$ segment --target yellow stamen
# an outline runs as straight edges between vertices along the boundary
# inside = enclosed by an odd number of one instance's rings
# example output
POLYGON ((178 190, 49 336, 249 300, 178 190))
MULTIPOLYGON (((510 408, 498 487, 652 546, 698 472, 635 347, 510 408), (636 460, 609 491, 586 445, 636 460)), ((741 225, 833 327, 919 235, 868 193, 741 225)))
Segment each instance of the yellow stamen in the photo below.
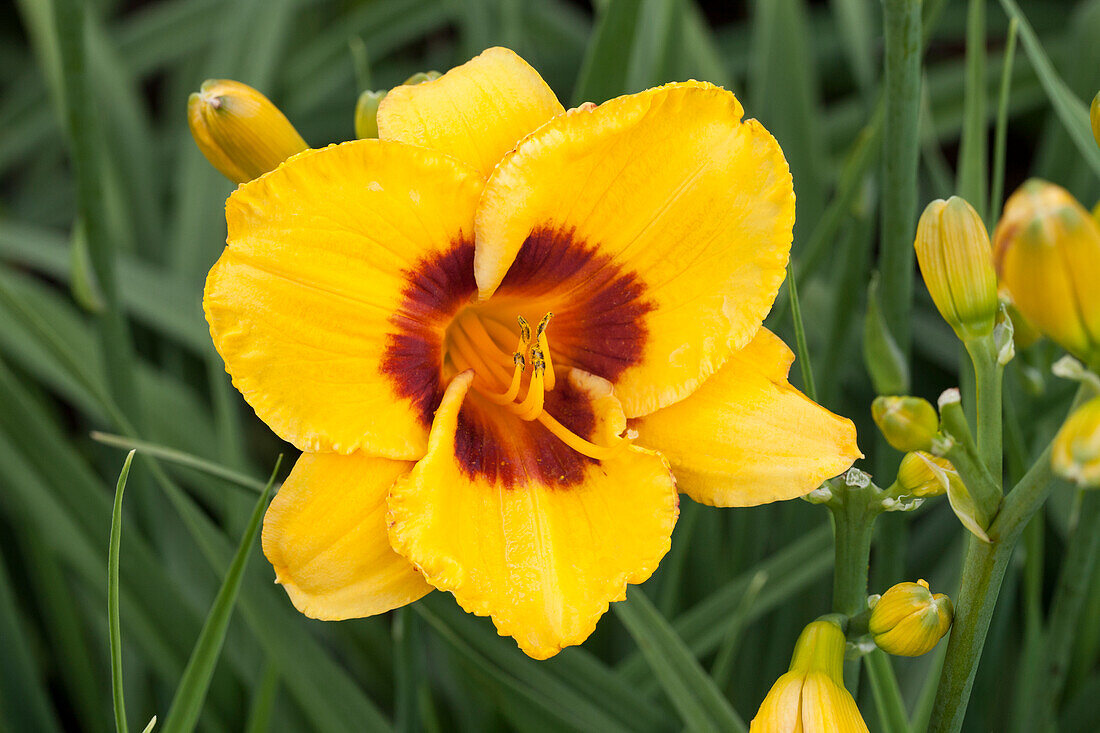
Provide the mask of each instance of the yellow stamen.
POLYGON ((493 393, 482 393, 491 401, 497 404, 506 405, 513 403, 518 395, 522 382, 522 374, 525 368, 525 362, 522 353, 517 351, 513 356, 515 366, 511 383, 507 391, 503 394, 493 393))
POLYGON ((470 368, 474 369, 476 375, 493 387, 500 388, 512 381, 505 368, 489 360, 483 359, 481 354, 471 341, 469 336, 461 327, 460 323, 457 328, 451 329, 449 333, 452 343, 460 356, 470 368))
POLYGON ((574 450, 582 454, 597 460, 603 460, 619 456, 630 444, 631 440, 619 438, 614 444, 607 446, 598 445, 582 438, 569 430, 547 413, 543 411, 537 418, 553 435, 561 440, 574 450))
POLYGON ((539 350, 532 349, 532 358, 534 370, 525 399, 517 407, 516 413, 522 419, 528 421, 536 419, 543 412, 545 392, 545 363, 539 350))
POLYGON ((556 383, 555 373, 551 359, 550 352, 546 330, 550 321, 553 316, 553 312, 548 312, 541 320, 536 330, 537 336, 537 345, 544 355, 546 368, 545 387, 547 391, 553 391, 556 383))

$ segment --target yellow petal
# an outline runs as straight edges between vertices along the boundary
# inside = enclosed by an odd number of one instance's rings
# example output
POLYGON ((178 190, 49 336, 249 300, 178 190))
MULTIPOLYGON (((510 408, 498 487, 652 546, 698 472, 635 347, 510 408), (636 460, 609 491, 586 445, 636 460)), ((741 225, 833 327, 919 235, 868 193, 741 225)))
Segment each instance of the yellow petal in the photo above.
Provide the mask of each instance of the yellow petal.
MULTIPOLYGON (((483 433, 473 394, 463 405, 473 372, 464 372, 449 385, 433 424, 428 453, 407 477, 396 482, 390 494, 390 537, 396 550, 412 561, 435 587, 452 592, 461 606, 472 613, 491 616, 500 634, 514 637, 522 650, 534 658, 549 658, 563 647, 584 642, 611 601, 623 600, 627 583, 641 583, 650 576, 669 547, 678 509, 675 485, 665 461, 656 453, 629 446, 620 457, 563 466, 568 482, 550 481, 540 463, 556 464, 556 455, 544 441, 555 440, 551 435, 520 432, 511 423, 498 423, 495 432, 483 433), (494 471, 496 465, 509 467, 504 474, 494 471), (471 434, 483 436, 471 442, 471 434)), ((574 389, 573 406, 586 394, 597 421, 582 437, 604 444, 625 427, 625 419, 606 381, 573 370, 548 396, 574 389)))
POLYGON ((632 422, 639 434, 638 443, 659 450, 671 463, 680 489, 699 502, 720 506, 751 506, 806 495, 826 479, 845 471, 861 454, 857 446, 855 428, 850 420, 837 416, 807 398, 787 383, 786 375, 793 356, 781 340, 762 327, 747 347, 735 353, 715 375, 686 399, 632 422))
POLYGON ((802 731, 801 698, 805 672, 787 672, 779 678, 768 693, 750 724, 750 733, 793 733, 802 731))
POLYGON ((811 672, 807 674, 802 689, 801 713, 803 733, 868 733, 868 729, 851 695, 847 690, 824 674, 811 672))
POLYGON ((461 306, 461 289, 452 282, 466 281, 466 294, 472 293, 472 217, 483 181, 475 172, 438 152, 391 142, 363 140, 302 154, 261 178, 240 187, 227 203, 228 246, 207 278, 204 305, 214 342, 237 388, 272 430, 304 451, 350 453, 360 448, 385 457, 414 460, 423 455, 432 413, 444 386, 439 382, 440 348, 448 314, 461 306))
POLYGON ((335 620, 375 615, 410 603, 432 590, 415 568, 389 546, 386 524, 386 494, 395 480, 412 469, 412 463, 360 455, 303 454, 270 506, 264 520, 262 539, 264 553, 275 568, 277 582, 281 583, 297 609, 311 618, 335 620))
MULTIPOLYGON (((669 85, 556 117, 523 140, 499 165, 486 187, 477 215, 476 278, 481 298, 510 289, 506 276, 545 270, 559 278, 555 265, 593 262, 612 287, 583 295, 592 303, 585 323, 598 347, 613 347, 625 351, 624 362, 613 370, 587 360, 588 351, 578 348, 564 355, 569 364, 612 380, 628 417, 640 416, 682 399, 719 368, 734 350, 748 344, 770 307, 784 275, 794 219, 794 198, 789 168, 775 139, 755 120, 741 121, 743 109, 731 93, 709 84, 692 82, 669 85), (639 325, 626 339, 615 330, 625 320, 639 325), (545 241, 555 240, 548 252, 545 241)), ((555 328, 559 333, 568 326, 556 313, 555 328)))
POLYGON ((531 66, 508 48, 493 47, 435 80, 396 87, 385 96, 378 110, 377 121, 380 137, 438 149, 463 161, 488 177, 501 158, 524 136, 548 120, 564 111, 553 92, 531 66))

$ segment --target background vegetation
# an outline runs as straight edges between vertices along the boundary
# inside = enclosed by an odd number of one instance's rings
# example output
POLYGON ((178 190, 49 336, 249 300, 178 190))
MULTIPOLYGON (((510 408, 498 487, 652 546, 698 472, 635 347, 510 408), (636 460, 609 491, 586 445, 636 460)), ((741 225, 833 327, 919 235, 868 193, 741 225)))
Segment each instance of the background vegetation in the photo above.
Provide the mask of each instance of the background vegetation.
MULTIPOLYGON (((0 13, 0 731, 111 730, 107 568, 114 487, 125 452, 92 439, 92 430, 119 433, 195 455, 215 467, 136 458, 122 511, 119 591, 126 704, 133 727, 168 711, 200 632, 279 452, 294 457, 238 398, 210 342, 200 305, 203 277, 225 243, 223 202, 232 187, 200 156, 186 128, 185 99, 207 77, 237 78, 269 94, 314 147, 350 138, 358 91, 394 86, 416 71, 448 68, 494 44, 508 45, 533 63, 565 103, 604 99, 672 80, 694 77, 728 86, 777 137, 791 164, 799 203, 793 257, 819 401, 858 423, 864 468, 889 485, 899 456, 877 438, 868 410, 875 393, 861 357, 867 286, 877 261, 884 161, 875 112, 883 87, 882 5, 875 0, 696 2, 692 0, 602 0, 593 7, 565 0, 156 0, 18 0, 0 13)), ((703 510, 685 497, 671 552, 643 591, 658 613, 611 612, 586 645, 535 663, 444 594, 434 593, 404 613, 340 623, 315 623, 294 611, 257 550, 244 571, 238 598, 218 597, 229 630, 198 723, 201 730, 674 730, 725 714, 724 704, 692 681, 700 665, 746 721, 785 666, 800 628, 830 608, 832 540, 827 511, 799 501, 747 510, 703 510)), ((968 87, 966 25, 968 2, 924 0, 927 36, 919 133, 919 205, 961 191, 983 211, 1009 18, 993 0, 974 24, 968 87)), ((1100 85, 1100 2, 1020 1, 1065 87, 1036 77, 1033 49, 1018 53, 1008 68, 1006 192, 1032 174, 1062 184, 1089 207, 1099 195, 1098 179, 1051 104, 1052 93, 1090 99, 1100 85)), ((1035 715, 1036 655, 1073 514, 1072 492, 1061 486, 1030 526, 1008 573, 968 712, 967 730, 1010 730, 1035 715)), ((871 590, 923 576, 937 591, 955 588, 965 533, 942 498, 919 512, 881 520, 872 559, 871 590)), ((1060 425, 1073 388, 1048 372, 1057 350, 1043 343, 1018 357, 1007 370, 1008 475, 1017 477, 1060 425)), ((911 392, 929 397, 972 378, 957 342, 918 282, 909 340, 911 392)), ((1100 728, 1100 572, 1094 571, 1075 638, 1067 693, 1057 716, 1064 731, 1100 728)), ((939 652, 893 663, 916 731, 927 717, 939 652)), ((768 325, 794 344, 792 318, 783 292, 768 325)), ((879 729, 875 694, 865 683, 856 698, 872 730, 879 729)), ((987 220, 994 221, 1004 195, 995 195, 987 220)))

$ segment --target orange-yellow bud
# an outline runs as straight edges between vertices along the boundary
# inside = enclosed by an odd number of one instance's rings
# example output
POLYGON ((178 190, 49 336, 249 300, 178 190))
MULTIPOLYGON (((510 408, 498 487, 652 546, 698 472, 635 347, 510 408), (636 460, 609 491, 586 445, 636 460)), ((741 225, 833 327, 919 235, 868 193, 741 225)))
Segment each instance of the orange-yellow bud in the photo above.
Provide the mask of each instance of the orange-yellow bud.
POLYGON ((198 93, 191 94, 188 101, 188 121, 195 142, 208 161, 225 176, 236 183, 244 183, 274 169, 286 159, 307 149, 307 144, 279 109, 258 91, 242 83, 230 80, 206 80, 198 93))
POLYGON ((934 497, 947 493, 951 479, 957 479, 957 473, 953 465, 946 459, 921 451, 907 453, 902 459, 897 476, 898 487, 907 495, 918 497, 934 497))
POLYGON ((872 402, 872 417, 888 442, 895 448, 901 451, 928 451, 931 447, 932 441, 938 432, 939 420, 935 409, 928 401, 921 398, 906 396, 879 396, 872 402))
POLYGON ((950 599, 944 594, 932 594, 927 583, 920 579, 917 583, 905 582, 893 586, 880 597, 872 609, 869 621, 869 630, 877 646, 890 654, 913 657, 922 655, 933 649, 950 628, 953 617, 953 608, 950 599))
POLYGON ((854 700, 843 684, 843 662, 846 643, 844 633, 836 623, 824 619, 808 624, 797 641, 789 671, 778 679, 765 698, 750 725, 750 733, 784 733, 797 730, 809 733, 866 733, 867 729, 854 700))
POLYGON ((1009 198, 994 235, 994 259, 1001 281, 1016 307, 1032 326, 1093 367, 1100 361, 1100 289, 1096 285, 1100 280, 1100 224, 1062 187, 1032 178, 1009 198))
POLYGON ((1056 474, 1085 488, 1100 488, 1100 397, 1095 397, 1080 407, 1068 418, 1056 437, 1052 446, 1052 466, 1056 474))
POLYGON ((997 284, 988 235, 980 216, 965 200, 954 196, 947 200, 935 200, 928 205, 919 220, 914 245, 923 278, 939 312, 963 341, 992 333, 998 305, 997 284))

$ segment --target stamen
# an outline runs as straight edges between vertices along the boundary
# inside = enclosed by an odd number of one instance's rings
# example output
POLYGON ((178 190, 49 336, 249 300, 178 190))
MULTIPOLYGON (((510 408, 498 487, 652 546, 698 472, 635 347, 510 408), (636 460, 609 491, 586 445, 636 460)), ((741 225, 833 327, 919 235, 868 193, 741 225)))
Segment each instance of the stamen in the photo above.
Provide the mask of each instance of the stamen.
POLYGON ((529 421, 536 419, 543 412, 545 393, 545 362, 539 349, 532 349, 532 359, 534 370, 525 399, 518 406, 516 413, 522 420, 529 421))
POLYGON ((519 392, 522 381, 522 374, 525 368, 525 361, 522 353, 517 351, 513 356, 515 366, 511 383, 507 391, 502 394, 485 392, 484 395, 494 403, 502 405, 508 405, 514 402, 519 392))
POLYGON ((536 330, 537 336, 537 345, 544 355, 546 366, 545 387, 547 391, 553 391, 556 383, 555 373, 553 367, 550 354, 550 350, 546 333, 548 325, 553 316, 553 312, 547 312, 541 320, 536 330))
POLYGON ((471 341, 469 336, 462 328, 458 327, 450 330, 450 335, 452 342, 459 354, 474 371, 476 375, 493 387, 500 387, 511 382, 510 377, 504 367, 490 360, 483 359, 480 353, 471 341))
POLYGON ((548 413, 542 412, 537 418, 553 435, 561 440, 574 450, 584 455, 597 460, 604 460, 621 455, 632 442, 627 439, 619 438, 615 443, 609 446, 598 445, 582 438, 562 425, 548 413))

